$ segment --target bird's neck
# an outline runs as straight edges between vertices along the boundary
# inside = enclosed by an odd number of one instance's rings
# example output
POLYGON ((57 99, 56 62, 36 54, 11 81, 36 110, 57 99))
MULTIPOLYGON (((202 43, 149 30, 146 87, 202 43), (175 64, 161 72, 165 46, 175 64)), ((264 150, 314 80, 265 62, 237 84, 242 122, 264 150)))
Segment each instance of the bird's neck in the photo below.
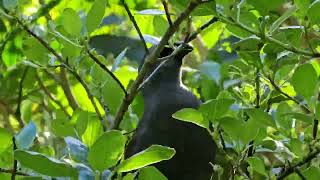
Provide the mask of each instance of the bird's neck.
POLYGON ((181 70, 180 69, 169 71, 165 73, 162 73, 156 74, 151 78, 149 80, 142 89, 142 93, 144 97, 148 97, 154 94, 155 91, 168 90, 172 90, 180 87, 181 83, 181 70))

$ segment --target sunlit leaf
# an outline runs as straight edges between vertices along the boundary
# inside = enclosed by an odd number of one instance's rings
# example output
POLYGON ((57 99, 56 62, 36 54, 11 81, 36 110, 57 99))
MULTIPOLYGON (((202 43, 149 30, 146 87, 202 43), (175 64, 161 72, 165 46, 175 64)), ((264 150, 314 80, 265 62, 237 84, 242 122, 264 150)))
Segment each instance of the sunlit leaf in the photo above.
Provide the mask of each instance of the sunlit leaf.
POLYGON ((201 112, 191 108, 186 108, 182 109, 173 114, 172 117, 176 118, 177 119, 182 121, 189 122, 193 123, 204 128, 209 128, 209 122, 208 120, 203 118, 201 112))
POLYGON ((143 151, 136 154, 127 159, 120 164, 117 170, 119 172, 126 172, 141 168, 164 160, 168 160, 172 158, 176 151, 172 148, 167 147, 159 145, 152 145, 152 146, 143 151))
POLYGON ((90 147, 88 156, 88 160, 91 166, 95 169, 101 171, 107 168, 109 168, 117 164, 123 154, 124 151, 126 138, 122 134, 120 131, 116 131, 114 130, 105 133, 98 138, 94 144, 90 147))

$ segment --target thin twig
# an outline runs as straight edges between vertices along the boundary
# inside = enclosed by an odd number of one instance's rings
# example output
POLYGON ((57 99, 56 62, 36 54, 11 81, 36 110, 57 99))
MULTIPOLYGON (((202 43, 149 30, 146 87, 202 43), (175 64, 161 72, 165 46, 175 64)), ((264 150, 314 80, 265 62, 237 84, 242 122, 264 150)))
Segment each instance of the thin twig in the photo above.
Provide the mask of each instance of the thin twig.
POLYGON ((296 99, 293 97, 292 97, 283 91, 281 89, 274 81, 271 77, 268 77, 268 79, 271 84, 275 89, 277 91, 281 94, 288 98, 290 100, 291 100, 301 107, 301 109, 303 109, 306 113, 310 114, 308 113, 311 113, 311 109, 310 111, 309 108, 302 104, 296 99))
POLYGON ((270 42, 276 44, 280 46, 284 49, 292 52, 295 53, 310 57, 314 57, 318 58, 320 57, 320 53, 315 53, 305 50, 295 47, 290 44, 286 44, 268 35, 262 34, 261 33, 254 30, 241 23, 237 22, 231 18, 230 17, 226 18, 228 17, 219 16, 219 20, 227 24, 230 24, 238 27, 250 33, 259 37, 264 41, 266 42, 270 42))
POLYGON ((308 163, 313 159, 317 157, 317 156, 320 152, 320 148, 316 148, 316 150, 315 151, 311 153, 306 157, 305 158, 294 165, 289 167, 283 171, 277 176, 277 180, 279 180, 283 179, 288 176, 292 173, 296 171, 296 169, 297 169, 302 166, 308 163))
POLYGON ((100 62, 98 58, 93 55, 88 49, 87 52, 90 58, 96 63, 106 72, 113 78, 120 87, 125 95, 126 96, 128 95, 126 90, 122 83, 120 81, 115 75, 115 74, 108 69, 104 64, 100 62))
POLYGON ((62 104, 62 103, 55 98, 50 92, 44 84, 38 74, 36 74, 36 78, 38 82, 40 87, 44 92, 54 103, 58 105, 61 110, 70 118, 71 116, 66 110, 66 109, 62 104))
POLYGON ((21 111, 20 109, 22 101, 23 89, 23 84, 28 71, 28 67, 26 67, 23 72, 21 79, 19 83, 19 91, 18 95, 17 106, 16 110, 15 115, 19 123, 20 128, 23 128, 24 127, 24 123, 21 117, 21 111))
POLYGON ((69 103, 69 104, 73 110, 75 110, 79 108, 78 102, 77 101, 71 89, 71 87, 68 79, 67 74, 65 70, 65 68, 60 68, 60 74, 59 72, 60 82, 61 86, 64 92, 69 103))
POLYGON ((143 44, 146 54, 149 54, 149 49, 148 51, 147 45, 145 41, 141 31, 136 21, 129 8, 125 1, 126 0, 121 0, 122 3, 128 15, 136 30, 139 36, 139 37, 143 44))
POLYGON ((212 24, 218 21, 219 19, 216 17, 214 17, 212 18, 204 24, 189 36, 188 40, 185 42, 189 42, 195 39, 197 36, 199 34, 204 30, 210 26, 212 24))
POLYGON ((166 1, 167 0, 162 0, 162 4, 164 8, 166 15, 166 16, 169 26, 172 26, 172 22, 170 14, 168 7, 168 5, 166 1))
POLYGON ((73 75, 84 88, 87 94, 87 95, 91 102, 94 107, 94 108, 99 119, 101 120, 104 130, 106 130, 105 124, 102 122, 104 121, 102 116, 96 104, 93 96, 90 92, 89 88, 88 87, 77 72, 69 67, 68 64, 69 63, 65 63, 62 57, 46 42, 40 37, 33 32, 18 18, 16 18, 17 22, 20 24, 23 29, 40 42, 47 50, 53 54, 62 65, 65 67, 60 69, 62 70, 65 68, 73 75))
MULTIPOLYGON (((11 177, 11 180, 15 180, 15 177, 17 173, 17 163, 18 163, 16 159, 14 157, 13 166, 11 177)), ((13 146, 13 152, 17 149, 16 140, 15 142, 15 137, 12 138, 13 146)))
POLYGON ((80 83, 84 88, 87 94, 87 95, 91 102, 94 108, 97 115, 100 120, 104 131, 106 131, 106 129, 107 129, 105 124, 104 119, 101 114, 96 103, 94 99, 94 97, 90 92, 89 88, 86 84, 82 79, 79 74, 78 75, 75 71, 71 71, 71 72, 74 76, 80 83))
MULTIPOLYGON (((13 170, 11 169, 6 169, 0 168, 0 172, 3 173, 5 173, 12 174, 13 170)), ((16 173, 16 175, 25 176, 31 176, 28 174, 16 171, 15 175, 16 173)))
POLYGON ((143 82, 144 78, 148 71, 151 66, 157 62, 157 58, 171 37, 176 31, 182 22, 182 21, 186 19, 190 14, 197 6, 202 1, 198 0, 199 1, 192 0, 189 4, 187 8, 182 12, 174 22, 173 25, 168 28, 165 34, 157 46, 146 58, 138 76, 128 91, 128 97, 124 98, 119 108, 115 117, 114 124, 112 128, 114 129, 118 129, 121 121, 129 106, 132 102, 138 91, 139 86, 143 82))

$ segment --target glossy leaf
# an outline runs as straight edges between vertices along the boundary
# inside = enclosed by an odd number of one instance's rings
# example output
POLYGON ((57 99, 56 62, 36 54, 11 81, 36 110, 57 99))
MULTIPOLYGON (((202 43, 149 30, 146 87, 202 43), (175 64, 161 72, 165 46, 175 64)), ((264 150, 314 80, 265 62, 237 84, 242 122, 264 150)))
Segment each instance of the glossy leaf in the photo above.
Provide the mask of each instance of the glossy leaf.
POLYGON ((126 172, 141 168, 158 162, 171 159, 175 153, 175 149, 159 145, 152 145, 152 146, 148 148, 143 151, 138 153, 123 161, 119 166, 117 170, 119 172, 126 172))
POLYGON ((203 118, 202 115, 202 113, 194 109, 190 108, 186 108, 182 109, 173 114, 172 117, 176 118, 177 119, 182 121, 189 122, 193 123, 204 128, 209 128, 209 122, 208 120, 203 118))

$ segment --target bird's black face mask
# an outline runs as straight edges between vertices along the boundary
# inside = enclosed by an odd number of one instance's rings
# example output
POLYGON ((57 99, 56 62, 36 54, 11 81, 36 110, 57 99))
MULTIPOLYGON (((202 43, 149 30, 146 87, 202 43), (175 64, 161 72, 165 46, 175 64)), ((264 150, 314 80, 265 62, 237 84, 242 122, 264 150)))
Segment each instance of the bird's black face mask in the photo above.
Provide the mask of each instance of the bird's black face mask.
MULTIPOLYGON (((167 46, 163 49, 158 58, 168 58, 161 66, 161 67, 157 69, 157 68, 161 63, 160 61, 154 64, 149 70, 145 78, 146 79, 147 78, 152 74, 151 78, 148 79, 148 83, 146 83, 146 87, 154 87, 164 83, 175 83, 180 84, 180 74, 182 63, 183 58, 194 49, 188 44, 179 42, 174 44, 174 48, 167 46), (176 48, 180 49, 174 53, 174 52, 176 48)), ((155 47, 152 47, 151 50, 152 51, 155 47)))

